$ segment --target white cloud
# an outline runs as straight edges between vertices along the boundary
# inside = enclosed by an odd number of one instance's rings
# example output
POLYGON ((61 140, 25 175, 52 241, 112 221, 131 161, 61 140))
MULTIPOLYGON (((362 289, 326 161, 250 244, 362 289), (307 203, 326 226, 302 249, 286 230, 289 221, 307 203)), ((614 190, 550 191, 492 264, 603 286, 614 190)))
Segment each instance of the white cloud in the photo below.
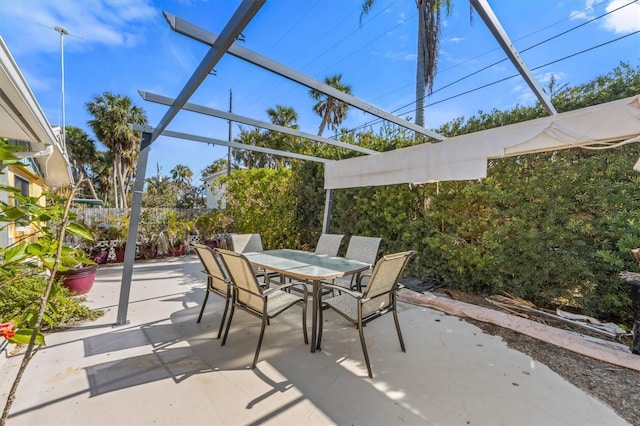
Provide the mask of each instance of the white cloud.
POLYGON ((88 1, 60 0, 53 1, 23 0, 22 1, 4 2, 0 11, 0 19, 3 23, 3 32, 5 36, 12 33, 22 35, 18 37, 13 37, 11 41, 11 50, 17 52, 24 50, 46 52, 56 52, 59 48, 59 37, 53 30, 53 26, 61 26, 70 33, 65 39, 65 49, 72 51, 83 50, 94 44, 129 47, 137 44, 142 38, 146 23, 160 18, 160 13, 151 5, 150 0, 110 0, 88 1))
POLYGON ((640 30, 640 3, 629 4, 631 0, 612 0, 606 8, 605 10, 609 12, 627 4, 629 5, 608 15, 604 19, 604 28, 617 34, 624 34, 640 30))
POLYGON ((464 38, 460 37, 450 37, 448 41, 457 43, 458 42, 464 41, 464 38))
POLYGON ((593 12, 593 8, 594 0, 585 0, 585 6, 583 10, 574 10, 570 12, 570 19, 575 20, 586 20, 594 18, 593 12))
POLYGON ((522 105, 529 105, 533 103, 537 99, 535 95, 528 85, 519 83, 514 86, 509 91, 512 96, 513 101, 513 105, 517 104, 522 105))

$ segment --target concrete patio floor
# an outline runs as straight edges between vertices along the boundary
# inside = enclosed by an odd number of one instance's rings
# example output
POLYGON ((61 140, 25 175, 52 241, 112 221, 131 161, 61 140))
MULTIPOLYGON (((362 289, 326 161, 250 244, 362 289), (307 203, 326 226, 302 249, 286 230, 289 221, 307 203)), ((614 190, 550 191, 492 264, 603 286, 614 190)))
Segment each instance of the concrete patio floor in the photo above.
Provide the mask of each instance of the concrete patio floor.
MULTIPOLYGON (((322 352, 310 353, 302 338, 299 308, 295 307, 275 318, 267 328, 257 369, 249 370, 261 322, 240 310, 236 314, 225 346, 215 339, 223 307, 222 299, 211 295, 201 324, 195 324, 204 294, 205 282, 198 258, 191 256, 135 264, 127 325, 115 327, 122 266, 100 267, 96 283, 87 297, 89 306, 107 311, 99 320, 47 335, 47 345, 33 359, 22 380, 8 425, 242 425, 265 424, 292 425, 334 424, 357 425, 611 425, 628 424, 609 407, 575 387, 543 365, 510 348, 498 337, 488 335, 469 323, 431 309, 400 303, 399 315, 408 353, 400 350, 391 314, 371 323, 364 329, 375 378, 368 378, 356 329, 332 311, 326 311, 322 352)), ((0 363, 0 401, 3 405, 21 357, 3 354, 0 363)))

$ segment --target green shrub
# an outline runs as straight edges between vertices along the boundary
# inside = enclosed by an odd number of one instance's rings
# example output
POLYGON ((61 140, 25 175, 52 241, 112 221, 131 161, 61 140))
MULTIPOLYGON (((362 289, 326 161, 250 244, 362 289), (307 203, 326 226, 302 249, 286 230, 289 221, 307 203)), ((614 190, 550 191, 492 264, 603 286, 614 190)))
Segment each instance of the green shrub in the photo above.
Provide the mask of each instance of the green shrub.
MULTIPOLYGON (((46 284, 45 277, 32 276, 23 278, 8 285, 0 287, 0 318, 6 321, 16 318, 22 318, 25 314, 35 319, 46 284)), ((48 308, 45 318, 46 329, 74 326, 79 321, 96 319, 101 316, 104 312, 92 310, 81 303, 85 300, 83 296, 72 296, 67 289, 59 284, 55 284, 49 299, 48 308)))

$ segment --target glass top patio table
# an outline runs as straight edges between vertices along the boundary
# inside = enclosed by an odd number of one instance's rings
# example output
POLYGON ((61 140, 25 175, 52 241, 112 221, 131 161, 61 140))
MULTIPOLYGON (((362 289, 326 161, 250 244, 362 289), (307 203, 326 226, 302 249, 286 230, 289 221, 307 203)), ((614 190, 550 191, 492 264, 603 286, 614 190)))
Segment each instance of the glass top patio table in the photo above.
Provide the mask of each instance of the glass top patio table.
POLYGON ((317 345, 316 339, 318 326, 317 322, 318 312, 320 305, 320 294, 319 290, 321 281, 352 275, 370 269, 371 265, 366 263, 341 257, 336 257, 297 250, 281 249, 277 250, 268 250, 260 252, 251 252, 243 253, 252 265, 296 279, 311 281, 313 285, 313 300, 311 352, 315 352, 317 345))

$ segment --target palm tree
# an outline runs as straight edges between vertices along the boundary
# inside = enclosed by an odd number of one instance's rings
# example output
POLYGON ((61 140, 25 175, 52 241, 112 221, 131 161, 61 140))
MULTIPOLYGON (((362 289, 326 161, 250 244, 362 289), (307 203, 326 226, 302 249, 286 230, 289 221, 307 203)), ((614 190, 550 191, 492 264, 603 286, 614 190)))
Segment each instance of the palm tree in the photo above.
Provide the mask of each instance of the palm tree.
POLYGON ((179 164, 175 166, 175 168, 171 170, 171 175, 173 180, 178 183, 182 184, 186 184, 190 185, 192 177, 193 177, 193 173, 189 167, 185 165, 179 164))
POLYGON ((156 176, 145 179, 146 183, 145 194, 143 198, 144 207, 172 207, 176 205, 178 197, 175 188, 175 183, 170 181, 169 177, 161 175, 161 168, 159 164, 156 164, 157 170, 156 176))
MULTIPOLYGON (((74 126, 65 126, 66 140, 66 145, 68 152, 70 162, 72 166, 73 177, 75 182, 79 182, 83 179, 88 177, 86 166, 87 164, 91 165, 97 161, 97 152, 95 143, 84 130, 74 126)), ((98 198, 92 181, 87 179, 91 193, 94 199, 98 198)))
POLYGON ((179 164, 170 171, 171 177, 173 181, 177 187, 179 192, 183 195, 191 190, 191 182, 193 175, 193 173, 189 167, 185 165, 179 164))
MULTIPOLYGON (((241 128, 240 135, 234 141, 239 143, 287 151, 294 150, 299 141, 293 136, 272 131, 261 132, 257 129, 245 129, 241 128)), ((285 157, 276 156, 269 154, 244 150, 233 150, 234 161, 239 164, 244 164, 246 168, 263 167, 267 167, 274 168, 280 166, 286 166, 290 164, 290 160, 285 157)), ((293 107, 287 107, 280 105, 276 105, 276 107, 267 109, 267 113, 271 122, 274 124, 294 129, 298 129, 297 121, 298 117, 297 113, 293 107)))
POLYGON ((109 195, 113 190, 113 182, 112 178, 113 174, 113 161, 111 153, 106 151, 98 151, 94 162, 90 164, 91 168, 91 174, 90 178, 94 185, 99 196, 98 198, 102 199, 106 205, 113 205, 109 201, 109 195))
MULTIPOLYGON (((273 124, 297 130, 299 127, 297 123, 298 115, 294 108, 280 105, 276 105, 275 109, 271 108, 267 109, 267 114, 270 120, 273 124)), ((269 131, 264 134, 264 146, 283 151, 295 151, 296 139, 293 135, 284 134, 280 132, 269 131)), ((291 163, 287 157, 268 155, 269 161, 269 167, 275 167, 287 165, 291 163)))
POLYGON ((273 108, 268 108, 266 111, 272 124, 278 125, 294 129, 298 129, 298 125, 297 123, 298 117, 297 113, 293 107, 288 107, 281 105, 276 105, 275 109, 273 108))
MULTIPOLYGON (((446 9, 447 15, 451 13, 451 0, 416 0, 416 4, 418 9, 418 34, 416 82, 416 114, 415 123, 424 127, 424 107, 425 87, 432 93, 433 82, 437 69, 437 61, 438 47, 440 32, 440 12, 443 5, 446 9)), ((370 12, 376 0, 363 0, 360 19, 370 12)))
POLYGON ((96 95, 91 101, 86 103, 86 108, 94 118, 88 122, 96 136, 109 150, 112 154, 113 160, 114 199, 116 208, 121 200, 121 207, 127 208, 126 195, 126 183, 125 179, 135 163, 138 153, 138 144, 140 140, 140 132, 136 132, 131 129, 130 124, 146 124, 147 120, 144 110, 134 104, 129 97, 106 92, 101 95, 96 95))
POLYGON ((178 164, 171 171, 171 177, 179 195, 178 199, 179 207, 187 207, 191 208, 195 207, 196 198, 194 194, 198 191, 192 184, 193 173, 187 165, 178 164))
MULTIPOLYGON (((337 130, 338 126, 346 119, 349 104, 324 94, 314 89, 310 89, 310 96, 318 102, 313 106, 313 111, 320 116, 322 119, 317 135, 322 136, 324 130, 327 125, 333 130, 337 130)), ((341 73, 325 78, 324 83, 334 88, 350 95, 351 93, 351 86, 342 84, 341 80, 342 76, 341 73)))
POLYGON ((222 158, 216 160, 211 164, 204 168, 201 173, 202 176, 207 176, 223 170, 227 170, 227 160, 226 158, 222 158))

